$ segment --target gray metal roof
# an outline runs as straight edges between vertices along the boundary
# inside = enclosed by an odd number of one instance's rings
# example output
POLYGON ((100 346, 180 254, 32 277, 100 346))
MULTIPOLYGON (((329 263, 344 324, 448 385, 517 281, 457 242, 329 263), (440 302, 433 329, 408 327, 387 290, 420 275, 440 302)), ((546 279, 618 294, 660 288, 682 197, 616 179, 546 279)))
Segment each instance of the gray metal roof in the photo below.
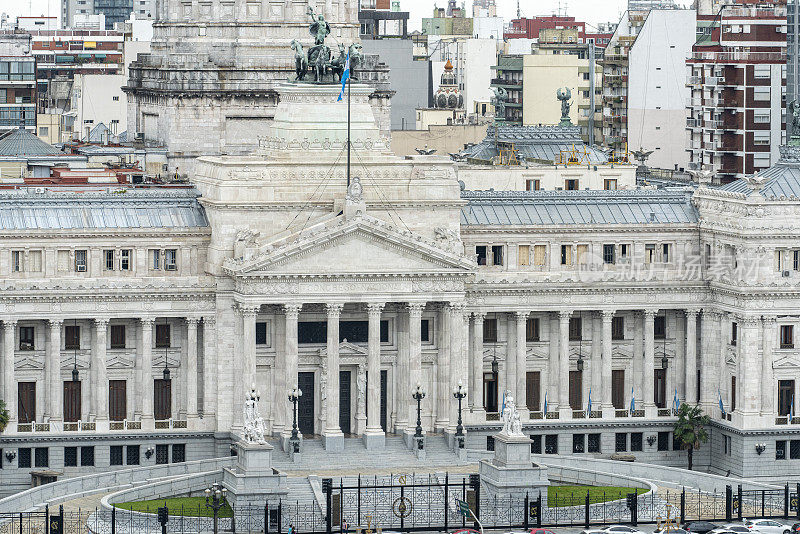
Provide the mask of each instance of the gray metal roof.
MULTIPOLYGON (((765 180, 761 189, 761 195, 768 199, 791 198, 791 197, 800 198, 800 164, 783 161, 779 162, 767 169, 759 173, 759 177, 765 180)), ((753 193, 753 187, 748 183, 746 179, 739 179, 722 186, 718 188, 725 191, 742 193, 748 196, 753 193)))
POLYGON ((54 192, 41 188, 30 188, 26 190, 11 190, 0 192, 0 230, 29 230, 161 228, 191 228, 208 227, 208 222, 204 210, 197 200, 199 192, 193 189, 152 190, 119 190, 123 192, 54 192))
POLYGON ((43 141, 32 133, 24 129, 15 129, 0 138, 0 156, 38 156, 65 155, 59 149, 43 141))
POLYGON ((574 151, 578 153, 581 160, 589 159, 583 163, 597 164, 607 162, 608 158, 605 152, 599 148, 586 145, 581 138, 579 127, 550 126, 490 126, 487 130, 486 138, 479 143, 464 150, 462 154, 471 159, 489 161, 499 154, 497 144, 513 145, 519 156, 529 160, 539 160, 553 162, 560 158, 561 152, 574 151))
POLYGON ((691 224, 698 221, 697 211, 691 202, 691 191, 673 191, 643 190, 619 191, 462 191, 462 198, 469 203, 462 208, 461 221, 463 225, 576 225, 691 224))

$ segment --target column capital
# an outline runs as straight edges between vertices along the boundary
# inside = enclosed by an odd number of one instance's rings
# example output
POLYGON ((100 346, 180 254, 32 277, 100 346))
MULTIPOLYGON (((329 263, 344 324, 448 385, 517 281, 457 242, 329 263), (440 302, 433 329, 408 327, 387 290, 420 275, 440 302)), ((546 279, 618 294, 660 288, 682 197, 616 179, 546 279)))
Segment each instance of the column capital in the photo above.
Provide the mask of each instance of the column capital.
POLYGON ((710 319, 714 319, 719 317, 721 315, 719 311, 711 309, 712 308, 703 308, 702 311, 702 315, 705 316, 709 317, 710 319))
POLYGON ((607 322, 610 323, 616 314, 616 310, 603 309, 605 310, 600 310, 599 313, 603 322, 607 322))
POLYGON ((49 318, 48 322, 51 328, 61 328, 64 322, 64 318, 49 318))
POLYGON ((155 322, 155 317, 149 316, 144 316, 146 317, 141 317, 140 316, 139 321, 143 327, 147 326, 152 327, 155 322))
POLYGON ((465 302, 461 301, 457 301, 455 302, 451 302, 447 303, 447 307, 452 311, 450 312, 456 313, 460 310, 465 310, 466 306, 465 302))
POLYGON ((488 313, 482 310, 473 310, 472 313, 473 317, 476 322, 483 322, 487 314, 488 313))
POLYGON ((304 304, 300 303, 289 303, 283 305, 284 313, 287 318, 297 319, 302 308, 304 304))
POLYGON ((199 317, 186 317, 185 320, 187 326, 192 326, 196 328, 201 318, 199 317))
POLYGON ((370 302, 366 304, 368 316, 372 318, 380 318, 382 312, 386 304, 382 302, 370 302))
POLYGON ((334 318, 338 319, 340 317, 344 304, 342 303, 325 303, 328 318, 334 318))
POLYGON ((210 316, 203 316, 202 319, 204 325, 207 325, 211 327, 215 326, 216 322, 216 316, 212 315, 208 315, 210 316))
POLYGON ((568 321, 569 321, 573 312, 572 310, 561 310, 557 312, 558 314, 559 320, 563 322, 568 321))
POLYGON ((417 317, 421 318, 422 313, 427 303, 421 302, 408 302, 407 306, 409 314, 413 317, 417 317))
POLYGON ((761 317, 753 315, 746 315, 744 316, 737 316, 737 320, 742 324, 742 327, 757 327, 761 321, 761 317))
POLYGON ((255 317, 260 309, 260 305, 256 305, 243 303, 238 303, 234 304, 235 308, 242 317, 255 317))
POLYGON ((527 321, 527 319, 530 313, 529 311, 516 311, 512 314, 514 315, 517 322, 521 322, 527 321))
POLYGON ((762 316, 761 319, 765 326, 766 325, 773 326, 775 325, 777 321, 777 317, 775 316, 762 316))
POLYGON ((684 310, 684 313, 688 320, 689 319, 696 318, 697 316, 700 312, 700 310, 696 308, 690 308, 684 310))
POLYGON ((17 323, 17 319, 15 318, 3 318, 2 321, 4 326, 10 326, 13 328, 17 323))
POLYGON ((94 318, 93 321, 96 328, 99 329, 107 328, 110 321, 110 318, 106 317, 101 317, 99 318, 94 318))
POLYGON ((646 320, 652 320, 657 315, 659 310, 657 309, 645 309, 644 311, 643 309, 643 314, 646 320))

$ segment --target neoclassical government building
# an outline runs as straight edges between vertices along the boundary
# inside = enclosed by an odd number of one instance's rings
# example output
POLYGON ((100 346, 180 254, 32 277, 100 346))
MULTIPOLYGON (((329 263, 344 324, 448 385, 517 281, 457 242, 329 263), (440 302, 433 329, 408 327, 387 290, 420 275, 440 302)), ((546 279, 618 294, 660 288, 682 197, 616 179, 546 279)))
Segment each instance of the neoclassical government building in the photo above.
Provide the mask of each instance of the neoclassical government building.
POLYGON ((416 427, 416 404, 410 393, 418 383, 428 392, 421 404, 422 425, 429 436, 455 433, 458 415, 453 389, 459 382, 468 389, 463 412, 468 448, 486 449, 497 430, 504 393, 515 396, 534 452, 610 457, 618 453, 665 465, 685 465, 687 455, 672 444, 674 402, 700 403, 712 418, 711 441, 697 452, 694 463, 717 473, 783 478, 800 470, 800 418, 795 417, 800 355, 800 149, 784 146, 782 161, 759 176, 720 187, 558 191, 464 190, 458 179, 459 165, 439 156, 395 157, 374 124, 367 87, 352 85, 353 143, 350 186, 344 162, 345 106, 334 104, 337 87, 283 85, 272 129, 252 155, 200 157, 190 187, 168 186, 75 193, 54 188, 0 191, 0 296, 2 393, 12 420, 0 439, 4 493, 29 486, 32 472, 48 470, 67 476, 122 466, 201 459, 228 453, 231 437, 241 430, 244 395, 253 384, 261 395, 261 410, 271 436, 288 436, 292 424, 288 390, 299 385, 298 424, 305 440, 321 439, 331 455, 342 449, 345 437, 363 437, 363 447, 380 450, 386 433, 411 434, 416 427))

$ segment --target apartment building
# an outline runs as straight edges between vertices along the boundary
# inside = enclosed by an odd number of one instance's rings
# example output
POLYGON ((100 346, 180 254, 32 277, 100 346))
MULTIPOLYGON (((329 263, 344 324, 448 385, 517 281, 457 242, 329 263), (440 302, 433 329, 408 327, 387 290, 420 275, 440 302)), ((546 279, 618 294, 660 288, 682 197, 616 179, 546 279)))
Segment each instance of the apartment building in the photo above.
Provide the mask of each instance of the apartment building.
POLYGON ((30 54, 30 36, 26 34, 18 34, 12 33, 0 35, 0 135, 18 128, 23 128, 36 132, 36 58, 30 54))

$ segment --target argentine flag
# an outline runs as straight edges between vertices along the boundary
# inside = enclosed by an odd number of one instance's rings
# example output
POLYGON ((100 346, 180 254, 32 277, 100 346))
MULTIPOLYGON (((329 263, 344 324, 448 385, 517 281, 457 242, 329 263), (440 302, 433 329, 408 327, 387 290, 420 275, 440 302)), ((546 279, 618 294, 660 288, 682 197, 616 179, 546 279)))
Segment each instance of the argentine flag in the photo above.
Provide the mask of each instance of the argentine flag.
POLYGON ((718 389, 718 401, 719 407, 721 411, 722 417, 725 417, 726 414, 723 402, 719 388, 718 389))
POLYGON ((674 414, 677 414, 679 409, 680 404, 678 396, 678 391, 676 386, 674 393, 673 404, 673 410, 674 414))
POLYGON ((789 417, 788 422, 791 424, 794 417, 794 395, 793 393, 791 399, 790 404, 789 417))
POLYGON ((544 416, 546 419, 547 410, 548 410, 547 391, 545 392, 544 401, 544 405, 543 410, 544 416))
POLYGON ((345 90, 346 84, 350 76, 350 56, 349 51, 346 58, 345 67, 342 76, 341 80, 342 86, 340 94, 337 99, 337 103, 343 99, 345 90))
POLYGON ((591 413, 592 402, 591 397, 591 387, 588 395, 588 399, 586 411, 586 417, 589 418, 591 413))
POLYGON ((631 400, 629 410, 629 415, 633 416, 632 415, 635 410, 635 399, 634 390, 632 386, 631 393, 631 400))

